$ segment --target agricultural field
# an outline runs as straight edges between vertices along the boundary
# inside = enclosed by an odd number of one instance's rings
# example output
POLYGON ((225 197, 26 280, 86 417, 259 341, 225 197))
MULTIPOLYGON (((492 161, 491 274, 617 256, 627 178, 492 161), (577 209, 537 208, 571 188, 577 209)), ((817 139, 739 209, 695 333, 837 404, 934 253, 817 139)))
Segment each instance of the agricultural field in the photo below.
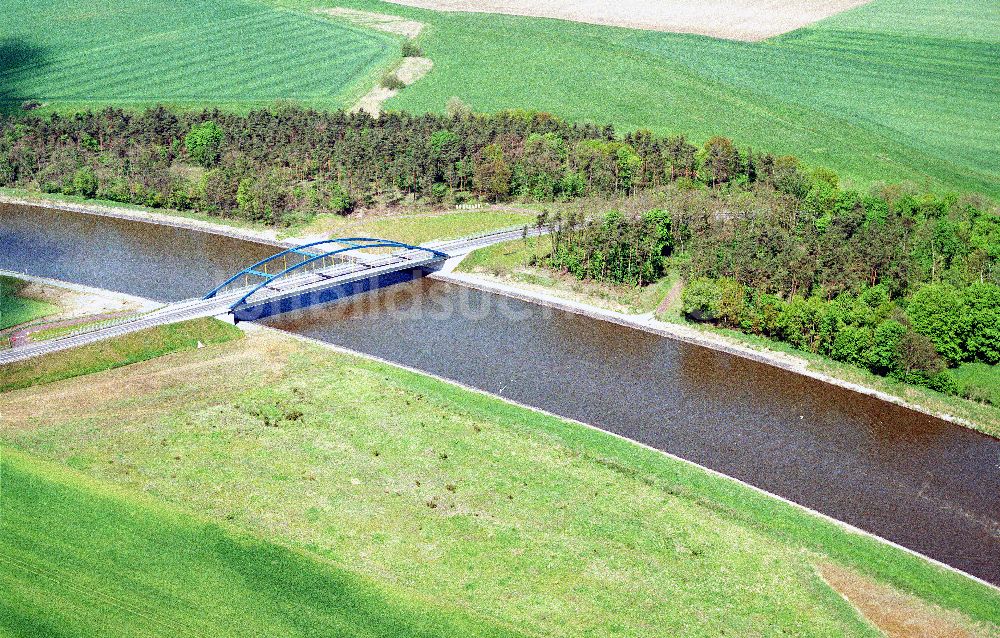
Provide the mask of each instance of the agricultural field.
POLYGON ((1000 619, 998 593, 885 544, 856 534, 721 477, 623 440, 391 366, 313 346, 275 332, 253 331, 244 338, 103 372, 0 394, 0 443, 6 446, 5 517, 2 556, 18 570, 50 577, 11 577, 13 592, 0 606, 0 621, 23 631, 45 621, 66 634, 90 634, 101 613, 125 629, 136 626, 127 609, 155 608, 144 629, 170 635, 180 623, 215 622, 239 614, 249 632, 281 636, 303 616, 321 628, 342 617, 359 621, 368 635, 384 635, 388 624, 400 635, 418 635, 432 617, 450 634, 607 635, 757 635, 875 636, 875 626, 936 627, 953 635, 989 635, 1000 619), (88 597, 84 613, 74 614, 80 591, 108 591, 108 596, 88 597), (57 616, 40 612, 37 593, 57 601, 57 616), (386 618, 368 620, 365 611, 387 598, 386 618))
MULTIPOLYGON (((542 109, 570 119, 614 124, 622 128, 684 133, 699 142, 719 133, 734 138, 740 145, 799 156, 812 164, 830 167, 859 186, 873 182, 911 180, 940 189, 974 190, 1000 197, 1000 160, 992 141, 1000 138, 1000 121, 993 116, 1000 101, 1000 7, 989 0, 878 0, 784 35, 759 42, 740 42, 700 36, 618 28, 538 18, 470 13, 444 13, 369 0, 345 0, 338 5, 400 15, 428 24, 418 42, 436 66, 427 76, 388 102, 386 108, 442 112, 449 97, 457 96, 478 111, 508 108, 542 109)), ((284 6, 306 8, 326 5, 315 0, 269 0, 284 6)))
MULTIPOLYGON (((855 184, 909 180, 938 189, 973 190, 1000 197, 1000 159, 990 141, 1000 138, 1000 122, 992 115, 1000 101, 1000 8, 989 0, 876 0, 781 35, 753 42, 508 15, 434 11, 374 0, 214 0, 208 9, 203 3, 132 0, 111 4, 88 0, 67 5, 47 0, 16 4, 15 17, 0 42, 10 67, 0 72, 0 107, 15 109, 27 98, 64 112, 107 104, 142 106, 160 102, 186 107, 215 105, 239 110, 287 99, 322 108, 351 107, 399 58, 401 36, 354 24, 347 9, 399 16, 424 27, 417 40, 434 67, 429 74, 388 101, 386 108, 441 112, 453 95, 480 111, 518 108, 546 110, 570 119, 614 124, 624 130, 646 128, 662 133, 683 133, 698 142, 721 133, 743 146, 798 155, 809 163, 830 167, 855 184)), ((807 2, 797 2, 773 16, 776 24, 795 27, 807 2)), ((765 3, 745 0, 756 24, 765 3)), ((441 4, 475 8, 475 1, 441 4)), ((860 3, 844 1, 836 9, 860 3)))
POLYGON ((398 54, 400 38, 313 15, 240 0, 179 1, 143 0, 81 0, 73 2, 3 0, 5 25, 0 35, 0 110, 17 110, 25 100, 38 100, 49 109, 64 111, 112 105, 137 107, 161 103, 183 107, 212 106, 241 110, 252 106, 286 99, 330 109, 347 107, 364 94, 398 54))
POLYGON ((790 31, 851 8, 865 4, 872 0, 785 0, 778 9, 770 0, 704 0, 694 3, 683 0, 662 0, 655 2, 640 0, 620 0, 611 4, 600 0, 575 0, 571 2, 537 2, 530 0, 392 0, 398 4, 442 11, 475 12, 562 19, 571 21, 679 33, 693 33, 722 38, 755 41, 790 31))

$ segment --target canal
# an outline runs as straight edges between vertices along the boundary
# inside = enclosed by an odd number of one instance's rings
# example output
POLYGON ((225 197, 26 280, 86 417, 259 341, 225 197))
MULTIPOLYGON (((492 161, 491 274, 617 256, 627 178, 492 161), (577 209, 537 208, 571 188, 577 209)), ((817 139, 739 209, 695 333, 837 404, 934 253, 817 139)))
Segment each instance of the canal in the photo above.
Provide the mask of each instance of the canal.
MULTIPOLYGON (((932 417, 769 366, 626 327, 425 278, 328 306, 272 317, 265 324, 405 364, 608 430, 712 468, 872 532, 997 584, 1000 579, 1000 441, 932 417)), ((0 267, 166 300, 196 296, 248 263, 274 252, 275 248, 192 231, 84 215, 0 206, 0 267)))

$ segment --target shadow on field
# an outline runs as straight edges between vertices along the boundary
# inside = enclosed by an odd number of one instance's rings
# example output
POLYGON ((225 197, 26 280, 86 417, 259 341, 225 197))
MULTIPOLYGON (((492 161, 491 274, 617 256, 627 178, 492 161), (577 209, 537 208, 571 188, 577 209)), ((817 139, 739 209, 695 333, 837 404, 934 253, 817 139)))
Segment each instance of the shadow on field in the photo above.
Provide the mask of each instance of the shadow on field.
POLYGON ((41 96, 27 95, 22 86, 27 78, 46 66, 48 62, 47 48, 28 43, 18 38, 8 38, 0 40, 0 114, 9 114, 21 111, 21 104, 31 100, 41 101, 41 96))

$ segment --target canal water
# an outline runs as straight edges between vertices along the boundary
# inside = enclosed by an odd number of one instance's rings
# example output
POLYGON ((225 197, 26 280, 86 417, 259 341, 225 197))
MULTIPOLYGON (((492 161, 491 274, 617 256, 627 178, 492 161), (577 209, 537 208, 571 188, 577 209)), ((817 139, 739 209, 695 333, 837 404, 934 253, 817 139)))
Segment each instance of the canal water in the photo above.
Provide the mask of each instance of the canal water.
MULTIPOLYGON (((1000 583, 1000 441, 922 414, 765 365, 625 327, 455 285, 423 279, 330 305, 274 317, 264 323, 427 371, 614 432, 712 468, 836 517, 995 583, 1000 583)), ((162 299, 190 297, 207 290, 240 267, 277 249, 196 232, 90 216, 0 207, 0 267, 162 299)))
POLYGON ((175 301, 203 295, 230 276, 250 264, 279 251, 277 247, 192 230, 106 217, 31 207, 13 206, 0 203, 0 268, 102 288, 162 301, 175 301))

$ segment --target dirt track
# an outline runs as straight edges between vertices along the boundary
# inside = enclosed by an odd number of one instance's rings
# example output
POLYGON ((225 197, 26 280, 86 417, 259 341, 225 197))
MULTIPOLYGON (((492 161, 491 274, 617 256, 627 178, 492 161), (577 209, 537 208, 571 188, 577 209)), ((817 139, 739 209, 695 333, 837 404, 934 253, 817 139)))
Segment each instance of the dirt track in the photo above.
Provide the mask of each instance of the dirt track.
POLYGON ((614 3, 603 0, 390 0, 397 4, 444 11, 477 12, 555 18, 588 23, 661 31, 699 34, 734 40, 757 41, 794 30, 843 11, 866 4, 872 0, 702 0, 698 2, 687 0, 618 0, 614 3))

